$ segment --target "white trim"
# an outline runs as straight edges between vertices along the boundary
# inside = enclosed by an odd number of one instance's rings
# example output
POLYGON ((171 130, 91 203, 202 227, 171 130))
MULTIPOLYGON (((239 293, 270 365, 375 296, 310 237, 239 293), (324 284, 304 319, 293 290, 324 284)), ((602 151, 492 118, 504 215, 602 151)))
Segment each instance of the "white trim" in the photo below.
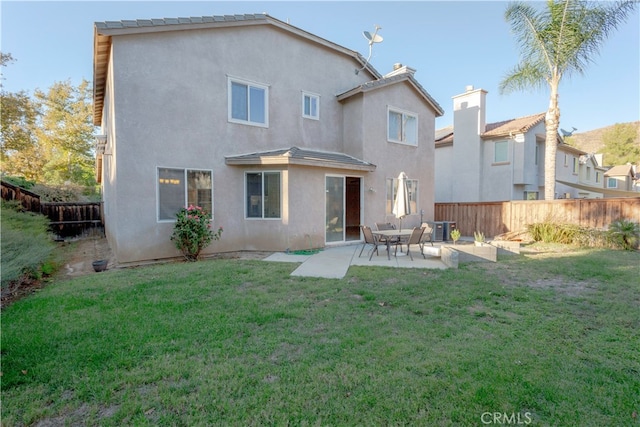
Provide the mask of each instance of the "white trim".
POLYGON ((406 110, 389 105, 387 105, 386 122, 387 122, 386 133, 386 138, 388 142, 401 144, 411 146, 418 147, 419 135, 419 118, 417 113, 406 110), (399 114, 403 117, 405 116, 409 116, 415 119, 415 143, 411 143, 406 141, 406 127, 403 126, 401 130, 403 134, 401 141, 390 137, 390 125, 389 116, 391 112, 399 114))
POLYGON ((228 122, 252 126, 267 128, 269 127, 269 85, 227 75, 227 86, 228 122), (247 88, 248 103, 250 102, 250 89, 251 87, 264 90, 264 123, 251 121, 249 115, 250 109, 250 105, 248 104, 248 112, 247 110, 248 119, 244 120, 235 118, 232 117, 233 110, 232 89, 232 84, 235 83, 246 86, 247 88))
POLYGON ((346 240, 347 231, 346 222, 347 205, 346 207, 346 194, 347 190, 346 183, 346 178, 354 178, 358 179, 360 183, 359 196, 359 203, 360 213, 359 224, 363 224, 365 212, 364 199, 364 175, 345 174, 325 173, 323 183, 325 195, 327 190, 327 177, 337 178, 341 178, 343 183, 342 200, 343 229, 342 236, 342 240, 337 241, 327 242, 327 233, 326 229, 327 223, 327 201, 325 196, 324 199, 324 212, 323 216, 324 220, 323 224, 324 232, 324 243, 328 246, 338 246, 363 241, 361 230, 360 228, 358 232, 358 240, 346 240))
POLYGON ((262 220, 273 221, 271 220, 281 221, 283 212, 283 170, 258 170, 250 169, 244 171, 243 188, 243 200, 242 204, 243 208, 243 215, 245 220, 262 220), (279 207, 280 211, 278 217, 264 217, 264 173, 278 173, 280 177, 279 184, 279 207), (261 186, 261 217, 248 217, 247 194, 247 181, 246 177, 249 172, 254 174, 259 173, 262 175, 261 186))
POLYGON ((320 95, 318 94, 302 90, 302 100, 301 98, 302 105, 302 117, 307 119, 318 120, 320 119, 320 95), (316 99, 316 115, 309 115, 305 114, 305 98, 316 99))
POLYGON ((156 166, 155 180, 156 196, 156 223, 175 223, 176 219, 160 219, 160 205, 159 182, 159 169, 183 170, 183 175, 184 203, 183 207, 186 208, 188 203, 188 189, 187 184, 188 180, 187 174, 189 171, 206 172, 210 172, 211 186, 211 221, 214 221, 214 187, 213 170, 211 169, 192 168, 184 167, 162 166, 156 166))

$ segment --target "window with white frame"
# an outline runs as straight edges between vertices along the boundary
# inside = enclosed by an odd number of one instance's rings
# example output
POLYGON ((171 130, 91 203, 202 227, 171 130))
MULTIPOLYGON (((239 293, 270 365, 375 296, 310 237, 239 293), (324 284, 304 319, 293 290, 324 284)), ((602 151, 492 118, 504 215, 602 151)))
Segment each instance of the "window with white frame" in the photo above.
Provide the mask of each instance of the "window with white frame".
POLYGON ((263 219, 267 218, 272 219, 281 217, 281 172, 277 171, 271 172, 245 172, 246 202, 246 218, 250 218, 263 219))
POLYGON ((388 132, 388 141, 392 142, 401 143, 412 145, 417 145, 418 137, 418 120, 416 114, 391 107, 388 107, 388 120, 387 124, 388 132))
POLYGON ((182 208, 192 205, 202 207, 204 211, 211 215, 213 211, 212 200, 212 172, 207 170, 193 170, 178 168, 157 168, 158 219, 160 221, 168 221, 175 220, 177 212, 182 208))
POLYGON ((319 107, 320 99, 319 95, 314 94, 306 92, 303 92, 302 97, 302 116, 305 118, 319 120, 319 107))
POLYGON ((228 78, 228 95, 229 99, 228 118, 230 122, 253 125, 257 126, 268 127, 268 95, 269 89, 267 85, 259 84, 232 78, 228 78))
MULTIPOLYGON (((386 183, 386 214, 391 216, 394 203, 398 189, 399 180, 396 178, 387 178, 386 183)), ((418 213, 418 180, 411 179, 407 179, 406 182, 408 192, 410 209, 412 214, 418 213)))
POLYGON ((610 176, 607 180, 607 188, 617 188, 618 181, 616 178, 612 178, 610 176))
POLYGON ((504 163, 508 161, 508 141, 496 141, 494 145, 494 163, 504 163))
POLYGON ((572 169, 573 174, 578 174, 579 168, 579 159, 575 157, 572 158, 573 162, 573 171, 572 169))
POLYGON ((591 167, 587 167, 586 170, 586 180, 591 180, 591 167))
POLYGON ((595 181, 596 183, 600 183, 601 181, 601 176, 600 172, 597 172, 596 170, 595 177, 595 181))
POLYGON ((567 167, 568 165, 568 155, 566 154, 564 154, 564 166, 567 167))

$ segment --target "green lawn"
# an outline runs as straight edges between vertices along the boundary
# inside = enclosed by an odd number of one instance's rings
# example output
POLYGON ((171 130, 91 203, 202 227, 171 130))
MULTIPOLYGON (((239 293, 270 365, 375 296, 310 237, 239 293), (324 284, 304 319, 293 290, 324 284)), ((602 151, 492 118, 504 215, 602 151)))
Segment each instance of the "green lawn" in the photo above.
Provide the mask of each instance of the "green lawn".
POLYGON ((2 425, 165 425, 292 425, 299 426, 478 425, 497 421, 535 425, 580 426, 640 425, 640 252, 554 248, 552 252, 505 257, 495 264, 468 264, 456 271, 352 267, 344 280, 291 277, 295 264, 240 260, 216 260, 109 271, 67 281, 57 281, 36 294, 11 305, 2 311, 2 425))

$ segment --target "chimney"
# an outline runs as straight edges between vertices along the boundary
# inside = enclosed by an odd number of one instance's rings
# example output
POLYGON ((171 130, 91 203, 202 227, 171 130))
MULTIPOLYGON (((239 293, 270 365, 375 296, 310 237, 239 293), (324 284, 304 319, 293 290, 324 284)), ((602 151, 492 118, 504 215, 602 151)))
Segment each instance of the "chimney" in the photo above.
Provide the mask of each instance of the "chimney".
POLYGON ((474 85, 466 85, 464 93, 453 97, 454 105, 454 128, 455 126, 455 116, 460 114, 463 110, 466 110, 464 116, 465 127, 473 128, 476 135, 480 135, 485 132, 486 126, 486 97, 487 91, 480 89, 474 89, 474 85), (471 123, 471 121, 475 122, 477 123, 471 123))
POLYGON ((392 71, 382 77, 389 77, 401 74, 408 74, 413 75, 416 71, 416 70, 410 67, 408 67, 400 63, 394 63, 392 71))
POLYGON ((453 120, 454 134, 452 158, 456 159, 456 181, 453 185, 453 190, 457 201, 475 201, 482 200, 483 146, 481 136, 485 131, 485 100, 487 92, 482 89, 475 89, 470 85, 465 87, 465 92, 459 95, 453 96, 453 120))

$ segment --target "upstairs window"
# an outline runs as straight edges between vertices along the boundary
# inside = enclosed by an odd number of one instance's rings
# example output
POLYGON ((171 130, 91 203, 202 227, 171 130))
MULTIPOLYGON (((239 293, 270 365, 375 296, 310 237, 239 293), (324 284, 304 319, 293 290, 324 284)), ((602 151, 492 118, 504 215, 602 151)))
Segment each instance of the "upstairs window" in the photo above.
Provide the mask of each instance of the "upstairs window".
POLYGON ((572 169, 573 174, 578 174, 579 168, 579 159, 575 157, 572 158, 573 162, 573 171, 572 169))
POLYGON ((494 145, 494 163, 504 163, 508 161, 508 141, 497 141, 494 145))
POLYGON ((618 182, 616 178, 611 178, 610 176, 607 180, 607 188, 617 188, 617 182, 618 182))
POLYGON ((230 78, 228 81, 229 99, 229 103, 228 120, 231 122, 259 126, 264 127, 268 127, 268 86, 230 78))
POLYGON ((389 107, 388 110, 388 141, 391 142, 402 143, 412 145, 417 145, 418 122, 417 115, 409 112, 389 107))
POLYGON ((314 94, 303 92, 302 97, 302 116, 305 118, 319 120, 319 109, 320 97, 314 94))

